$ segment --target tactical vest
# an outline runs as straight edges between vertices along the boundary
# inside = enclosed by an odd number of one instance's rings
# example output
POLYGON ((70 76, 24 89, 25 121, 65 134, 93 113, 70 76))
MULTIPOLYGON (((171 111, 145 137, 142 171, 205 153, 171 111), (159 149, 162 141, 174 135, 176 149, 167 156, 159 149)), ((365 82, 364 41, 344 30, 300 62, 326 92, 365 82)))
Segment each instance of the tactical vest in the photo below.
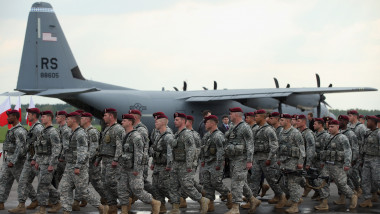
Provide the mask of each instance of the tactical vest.
POLYGON ((126 135, 125 136, 123 139, 123 152, 122 156, 123 160, 123 166, 127 168, 133 168, 134 162, 134 145, 133 140, 128 139, 131 137, 136 130, 134 129, 126 135))
POLYGON ((215 157, 216 159, 217 147, 215 141, 213 140, 213 136, 220 130, 215 130, 214 132, 210 134, 206 141, 205 146, 203 148, 203 153, 204 157, 208 158, 213 157, 215 157))
POLYGON ((291 138, 293 132, 296 131, 295 128, 291 128, 288 133, 284 134, 284 129, 283 131, 279 138, 279 149, 278 154, 279 152, 280 156, 283 156, 291 158, 299 158, 300 154, 300 149, 294 140, 294 139, 291 138))
POLYGON ((155 164, 164 165, 167 163, 167 146, 164 140, 165 137, 168 132, 164 132, 160 137, 152 146, 153 150, 153 156, 154 162, 155 164))
POLYGON ((320 159, 323 161, 328 161, 342 163, 344 162, 344 150, 342 145, 339 146, 337 142, 335 141, 339 138, 337 137, 343 134, 339 133, 334 136, 330 138, 329 142, 325 145, 323 149, 320 153, 321 155, 320 159))
POLYGON ((380 156, 380 140, 378 136, 379 130, 378 128, 373 131, 368 131, 366 134, 362 150, 362 154, 372 156, 380 156))
POLYGON ((112 156, 112 158, 115 154, 116 150, 116 136, 112 135, 109 133, 113 127, 114 128, 117 124, 118 123, 114 123, 107 131, 105 131, 103 135, 102 133, 101 140, 99 155, 112 156))
POLYGON ((246 144, 242 135, 238 135, 239 127, 244 122, 240 122, 237 126, 233 127, 233 129, 229 136, 228 137, 228 143, 225 150, 227 156, 231 157, 240 156, 247 153, 246 144))
POLYGON ((148 153, 149 149, 149 133, 148 129, 144 124, 140 123, 134 128, 137 130, 137 128, 144 128, 147 132, 147 136, 145 136, 141 135, 143 139, 144 143, 144 146, 142 162, 144 165, 148 165, 149 161, 149 157, 148 153))
POLYGON ((315 157, 318 160, 320 160, 320 152, 323 150, 324 142, 321 141, 325 139, 323 136, 327 133, 325 130, 323 131, 322 132, 318 134, 318 133, 316 134, 315 149, 316 154, 315 157))
POLYGON ((39 123, 36 123, 31 130, 30 129, 27 135, 26 141, 29 148, 29 157, 32 158, 35 154, 34 142, 38 141, 37 140, 37 136, 33 133, 34 128, 37 126, 43 126, 39 123))
POLYGON ((175 161, 184 162, 186 161, 185 141, 188 139, 184 139, 183 141, 181 134, 185 132, 183 131, 187 131, 187 129, 185 127, 177 136, 176 134, 177 143, 176 147, 173 148, 173 158, 175 161))
POLYGON ((74 137, 76 132, 82 128, 78 128, 71 134, 70 138, 68 148, 65 152, 64 150, 65 155, 65 159, 67 163, 75 164, 77 160, 77 140, 76 138, 72 138, 74 137))
POLYGON ((3 144, 3 150, 8 153, 11 154, 13 154, 15 151, 17 145, 16 144, 16 139, 14 135, 15 130, 19 128, 21 128, 26 129, 22 126, 20 125, 18 126, 17 126, 12 129, 8 130, 6 134, 6 138, 3 144))
POLYGON ((50 127, 45 128, 42 133, 39 140, 36 141, 36 153, 39 155, 51 155, 52 153, 52 144, 50 138, 48 134, 49 129, 53 128, 53 126, 48 126, 50 127))
POLYGON ((254 153, 259 153, 257 152, 265 153, 269 153, 270 151, 269 142, 264 133, 267 128, 271 128, 269 124, 265 124, 265 125, 259 128, 256 132, 254 136, 254 153))

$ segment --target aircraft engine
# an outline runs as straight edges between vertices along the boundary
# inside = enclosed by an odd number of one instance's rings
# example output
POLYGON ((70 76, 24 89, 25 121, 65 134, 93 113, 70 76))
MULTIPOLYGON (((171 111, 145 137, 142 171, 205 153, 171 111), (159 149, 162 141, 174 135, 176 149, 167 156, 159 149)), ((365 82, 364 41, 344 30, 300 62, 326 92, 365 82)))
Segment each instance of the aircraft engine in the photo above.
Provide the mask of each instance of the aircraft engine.
POLYGON ((311 95, 305 94, 301 95, 293 94, 289 96, 288 96, 284 102, 285 104, 296 107, 302 109, 308 110, 318 106, 320 98, 320 95, 318 94, 309 94, 311 95))
POLYGON ((256 109, 274 109, 278 107, 279 102, 277 99, 271 98, 254 98, 252 99, 247 99, 245 103, 244 101, 242 104, 256 109))

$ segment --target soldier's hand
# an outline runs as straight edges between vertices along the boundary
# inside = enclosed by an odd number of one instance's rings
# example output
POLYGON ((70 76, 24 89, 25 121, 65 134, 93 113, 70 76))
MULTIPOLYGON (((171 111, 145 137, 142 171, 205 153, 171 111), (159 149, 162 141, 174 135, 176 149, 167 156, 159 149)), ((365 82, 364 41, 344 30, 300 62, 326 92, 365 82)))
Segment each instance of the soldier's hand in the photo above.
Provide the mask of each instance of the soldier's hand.
POLYGON ((95 162, 94 165, 96 167, 100 166, 99 165, 99 162, 95 162))
POLYGON ((298 169, 302 169, 303 168, 303 164, 298 164, 297 167, 298 169))
POLYGON ((221 169, 219 168, 221 167, 217 166, 214 168, 218 171, 221 169))
POLYGON ((306 165, 305 168, 307 170, 311 169, 310 168, 310 165, 306 165))
POLYGON ((344 169, 344 171, 347 171, 351 168, 349 166, 345 166, 344 169))
POLYGON ((12 162, 9 162, 8 165, 8 167, 12 168, 14 165, 12 162))
POLYGON ((134 176, 138 176, 139 173, 135 171, 133 173, 134 176))
POLYGON ((205 162, 201 162, 201 167, 204 167, 205 166, 205 162))
POLYGON ((171 168, 167 167, 164 169, 167 171, 171 171, 171 168))
POLYGON ((252 162, 247 162, 246 167, 247 171, 248 170, 252 168, 252 162))
POLYGON ((48 171, 51 172, 53 172, 54 169, 53 166, 49 165, 48 167, 48 171))
POLYGON ((34 166, 36 163, 36 161, 34 160, 31 161, 31 166, 34 166))
POLYGON ((189 172, 192 172, 192 170, 193 169, 189 168, 188 167, 187 172, 191 173, 189 172))
POLYGON ((116 168, 118 164, 118 162, 114 161, 112 161, 111 167, 114 168, 116 168))
POLYGON ((265 163, 266 166, 270 166, 271 162, 271 160, 266 160, 265 163))
POLYGON ((154 170, 154 166, 153 163, 150 167, 151 170, 154 170))
POLYGON ((280 160, 279 162, 278 160, 277 163, 280 167, 281 163, 280 160))
POLYGON ((36 170, 40 169, 39 168, 39 164, 38 163, 34 163, 36 164, 34 165, 36 170))
POLYGON ((74 171, 75 174, 78 175, 80 174, 80 169, 79 168, 75 168, 74 171))

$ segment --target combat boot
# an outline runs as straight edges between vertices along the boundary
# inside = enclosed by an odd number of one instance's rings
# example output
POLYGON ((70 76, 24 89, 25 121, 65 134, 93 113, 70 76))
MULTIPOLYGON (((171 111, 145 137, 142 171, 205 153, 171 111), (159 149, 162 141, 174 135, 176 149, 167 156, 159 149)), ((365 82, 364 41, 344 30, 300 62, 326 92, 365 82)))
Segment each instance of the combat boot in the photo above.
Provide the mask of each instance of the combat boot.
POLYGON ((4 210, 5 209, 4 204, 5 203, 0 203, 0 210, 4 210))
POLYGON ((87 201, 86 200, 82 200, 80 204, 80 207, 86 207, 87 203, 87 201))
POLYGON ((358 199, 360 197, 361 197, 363 192, 361 188, 360 187, 356 189, 358 199))
POLYGON ((239 206, 243 209, 250 209, 251 205, 251 203, 250 202, 246 202, 246 203, 239 206))
POLYGON ((210 200, 209 205, 208 203, 208 208, 207 212, 214 212, 215 210, 214 204, 214 200, 210 200))
POLYGON ((253 196, 250 198, 250 206, 251 204, 250 209, 248 213, 250 214, 253 214, 258 206, 260 206, 261 202, 261 201, 257 199, 253 196))
POLYGON ((224 214, 240 214, 239 208, 239 204, 237 203, 233 203, 232 208, 227 212, 224 214))
POLYGON ((166 203, 162 203, 161 201, 160 212, 158 213, 166 213, 167 211, 165 204, 166 203))
POLYGON ((80 205, 78 200, 74 200, 73 204, 72 205, 72 211, 80 211, 80 205))
POLYGON ((101 198, 101 204, 103 205, 107 205, 107 199, 105 198, 101 198))
POLYGON ((128 206, 128 210, 131 210, 132 202, 132 198, 129 198, 129 202, 127 206, 128 206))
POLYGON ((38 211, 33 214, 46 214, 46 207, 44 206, 40 206, 39 211, 38 211))
POLYGON ((351 209, 355 209, 357 205, 357 202, 358 198, 356 194, 353 194, 351 198, 350 204, 349 208, 351 209))
POLYGON ((108 210, 108 214, 117 214, 118 212, 117 205, 110 205, 108 210))
POLYGON ((334 201, 334 204, 339 205, 345 205, 346 204, 346 200, 345 195, 341 194, 339 199, 334 201))
POLYGON ((263 184, 262 187, 261 193, 260 197, 264 197, 266 194, 266 193, 270 188, 271 187, 267 184, 263 184))
POLYGON ((282 194, 280 197, 280 198, 279 202, 275 205, 275 208, 279 208, 277 209, 282 208, 285 206, 285 205, 287 201, 285 194, 282 194))
POLYGON ((25 203, 19 203, 17 207, 13 209, 8 210, 9 213, 26 213, 25 203))
POLYGON ((223 202, 227 200, 227 196, 221 195, 219 197, 222 202, 223 200, 223 202))
POLYGON ((70 214, 70 212, 68 211, 64 211, 63 214, 70 214))
POLYGON ((369 207, 370 209, 373 205, 371 199, 368 199, 366 200, 360 204, 360 208, 361 207, 365 208, 363 207, 369 207))
POLYGON ((187 204, 186 199, 185 199, 182 197, 180 197, 180 204, 179 208, 187 208, 187 204))
POLYGON ((286 213, 298 213, 299 211, 298 207, 298 203, 296 202, 292 202, 292 203, 291 207, 285 210, 286 213))
POLYGON ((106 206, 104 206, 100 204, 98 208, 99 214, 108 214, 106 213, 107 209, 106 211, 106 206))
POLYGON ((171 214, 180 214, 179 205, 180 204, 172 204, 172 208, 170 212, 168 213, 171 214))
MULTIPOLYGON (((294 201, 292 201, 289 199, 288 199, 285 205, 285 207, 291 207, 293 202, 294 201)), ((298 202, 297 201, 298 205, 302 203, 303 201, 303 200, 301 197, 298 202)))
POLYGON ((58 203, 54 204, 51 209, 48 210, 48 213, 55 213, 59 212, 62 207, 59 201, 58 203))
POLYGON ((308 187, 306 187, 305 186, 304 191, 302 195, 302 197, 307 197, 310 192, 312 189, 308 187))
POLYGON ((327 198, 326 198, 322 200, 322 202, 318 205, 314 207, 316 210, 328 210, 329 208, 327 198))
POLYGON ((376 192, 372 193, 371 203, 372 202, 378 202, 379 198, 378 197, 377 192, 376 192))
POLYGON ((32 210, 38 207, 38 201, 36 200, 34 201, 32 201, 31 204, 26 207, 26 209, 31 210, 32 210))
POLYGON ((268 200, 268 203, 271 204, 275 204, 279 202, 280 200, 280 196, 275 195, 273 198, 268 200))
POLYGON ((228 209, 231 209, 233 204, 232 201, 232 195, 233 194, 229 193, 227 195, 227 201, 226 205, 228 209))
POLYGON ((153 198, 151 202, 152 210, 152 214, 159 214, 161 203, 160 201, 154 199, 153 198))
POLYGON ((200 201, 199 202, 201 210, 201 214, 206 214, 208 209, 208 207, 210 200, 208 198, 202 197, 200 201))
POLYGON ((128 209, 128 205, 122 205, 121 208, 121 213, 119 214, 128 214, 129 210, 128 209))
POLYGON ((139 198, 135 195, 132 196, 132 200, 131 204, 134 204, 138 199, 139 198))

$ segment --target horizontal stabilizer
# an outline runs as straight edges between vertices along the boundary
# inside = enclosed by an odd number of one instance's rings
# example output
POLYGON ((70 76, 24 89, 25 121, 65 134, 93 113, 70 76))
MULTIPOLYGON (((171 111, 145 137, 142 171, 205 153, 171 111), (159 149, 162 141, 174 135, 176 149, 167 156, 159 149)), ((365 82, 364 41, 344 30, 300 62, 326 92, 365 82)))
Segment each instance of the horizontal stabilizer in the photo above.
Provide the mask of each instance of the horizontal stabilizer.
POLYGON ((58 97, 63 96, 67 97, 68 95, 72 95, 76 94, 85 93, 91 92, 100 91, 99 89, 95 88, 76 88, 72 89, 49 89, 41 92, 35 95, 51 97, 58 97))
POLYGON ((16 91, 14 92, 5 92, 1 94, 0 95, 1 96, 22 96, 26 94, 22 92, 18 92, 16 91))

